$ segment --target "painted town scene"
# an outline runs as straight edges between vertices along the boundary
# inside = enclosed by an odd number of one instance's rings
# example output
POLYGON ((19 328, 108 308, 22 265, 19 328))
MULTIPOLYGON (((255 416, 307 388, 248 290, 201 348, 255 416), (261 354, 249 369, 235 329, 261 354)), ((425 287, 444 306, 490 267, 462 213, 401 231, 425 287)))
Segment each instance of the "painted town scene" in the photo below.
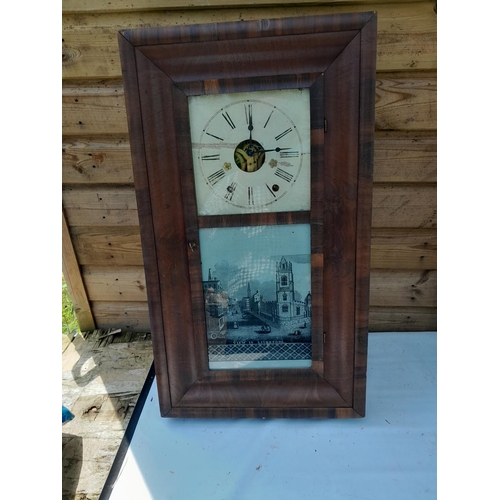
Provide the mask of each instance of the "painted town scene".
POLYGON ((210 369, 311 367, 311 313, 310 242, 308 225, 288 226, 204 229, 200 231, 205 312, 208 346, 209 365, 210 369), (291 250, 303 250, 305 253, 292 253, 291 250))

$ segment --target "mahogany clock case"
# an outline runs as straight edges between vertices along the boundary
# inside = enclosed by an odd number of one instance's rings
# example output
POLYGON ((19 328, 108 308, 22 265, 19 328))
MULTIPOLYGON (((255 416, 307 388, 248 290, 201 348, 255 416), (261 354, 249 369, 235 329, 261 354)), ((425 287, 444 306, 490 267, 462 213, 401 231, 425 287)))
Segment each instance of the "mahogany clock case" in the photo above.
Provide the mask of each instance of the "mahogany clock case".
POLYGON ((236 418, 340 418, 363 417, 365 412, 371 210, 375 89, 376 13, 361 13, 127 30, 118 33, 143 252, 161 416, 169 417, 236 418), (199 235, 200 229, 308 224, 311 229, 312 324, 311 337, 312 359, 310 368, 209 370, 199 235), (188 96, 265 91, 308 88, 310 99, 310 210, 229 214, 200 216, 197 212, 188 96))

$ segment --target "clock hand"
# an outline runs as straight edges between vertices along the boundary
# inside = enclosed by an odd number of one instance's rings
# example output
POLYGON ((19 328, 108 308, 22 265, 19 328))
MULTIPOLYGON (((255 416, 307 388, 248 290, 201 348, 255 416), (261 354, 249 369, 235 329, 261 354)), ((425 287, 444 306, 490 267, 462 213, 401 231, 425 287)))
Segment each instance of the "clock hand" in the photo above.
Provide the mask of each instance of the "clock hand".
POLYGON ((278 147, 270 149, 263 149, 257 142, 257 146, 253 147, 249 141, 248 148, 244 151, 240 149, 236 150, 243 152, 247 158, 253 157, 256 154, 261 154, 267 152, 278 152, 292 149, 290 148, 282 148, 278 147))
POLYGON ((291 149, 292 148, 282 148, 276 147, 278 148, 268 149, 263 149, 259 151, 261 152, 278 152, 291 149))
POLYGON ((249 148, 252 149, 252 137, 253 123, 252 110, 252 106, 251 103, 248 107, 249 117, 249 121, 248 130, 250 131, 249 144, 249 148))

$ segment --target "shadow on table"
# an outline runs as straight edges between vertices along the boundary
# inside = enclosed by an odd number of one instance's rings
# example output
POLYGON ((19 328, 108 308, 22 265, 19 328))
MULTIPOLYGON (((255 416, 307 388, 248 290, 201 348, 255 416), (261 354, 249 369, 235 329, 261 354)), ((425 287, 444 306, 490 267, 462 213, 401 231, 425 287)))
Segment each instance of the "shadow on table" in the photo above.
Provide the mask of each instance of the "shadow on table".
POLYGON ((82 465, 83 449, 82 438, 79 436, 62 433, 62 500, 74 500, 76 493, 82 465))

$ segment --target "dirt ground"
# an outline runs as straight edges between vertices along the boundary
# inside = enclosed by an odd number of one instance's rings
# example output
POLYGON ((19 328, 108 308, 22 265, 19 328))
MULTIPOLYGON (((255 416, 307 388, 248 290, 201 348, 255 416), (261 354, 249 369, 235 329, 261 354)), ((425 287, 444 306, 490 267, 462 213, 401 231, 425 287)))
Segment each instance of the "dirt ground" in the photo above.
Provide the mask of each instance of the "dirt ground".
POLYGON ((62 336, 62 403, 75 415, 74 419, 64 424, 62 428, 62 500, 97 500, 102 490, 133 411, 136 402, 149 372, 153 359, 150 334, 141 334, 119 333, 108 335, 113 330, 104 331, 98 330, 87 336, 87 341, 80 335, 73 339, 65 335, 62 336))

